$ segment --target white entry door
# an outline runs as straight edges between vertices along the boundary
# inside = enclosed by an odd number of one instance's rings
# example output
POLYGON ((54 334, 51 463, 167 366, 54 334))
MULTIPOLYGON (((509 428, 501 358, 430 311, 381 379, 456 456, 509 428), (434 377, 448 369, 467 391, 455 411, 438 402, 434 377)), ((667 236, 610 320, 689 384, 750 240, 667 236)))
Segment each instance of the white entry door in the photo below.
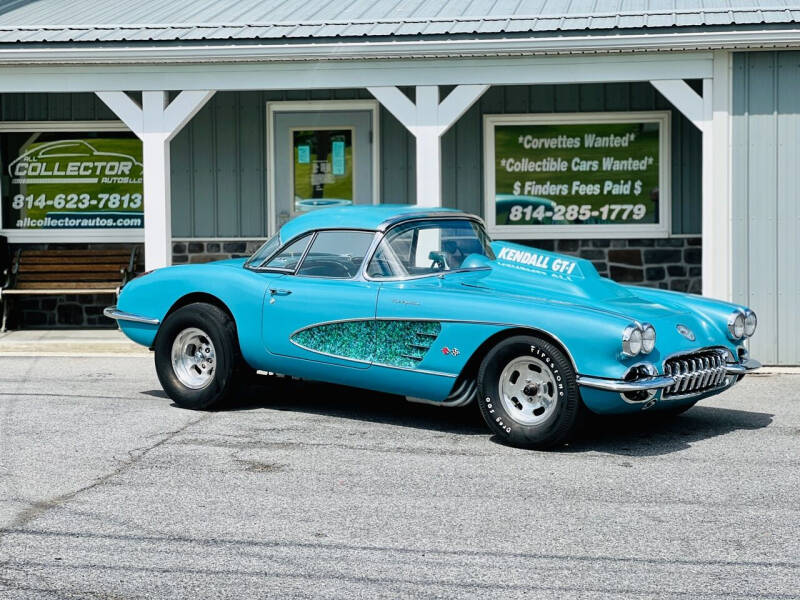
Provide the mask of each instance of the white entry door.
POLYGON ((375 188, 373 110, 270 110, 272 134, 271 139, 272 196, 270 230, 275 231, 292 218, 309 211, 325 207, 376 203, 375 188))

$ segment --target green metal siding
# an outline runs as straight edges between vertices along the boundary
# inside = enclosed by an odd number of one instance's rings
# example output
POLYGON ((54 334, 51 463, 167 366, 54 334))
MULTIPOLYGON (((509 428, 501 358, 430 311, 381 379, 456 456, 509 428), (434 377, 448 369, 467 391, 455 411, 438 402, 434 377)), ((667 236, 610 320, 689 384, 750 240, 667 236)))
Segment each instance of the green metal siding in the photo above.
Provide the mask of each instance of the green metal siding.
POLYGON ((751 306, 759 315, 759 331, 753 340, 751 353, 767 364, 800 364, 799 317, 800 293, 800 208, 797 204, 800 193, 800 53, 799 51, 736 53, 733 60, 732 137, 732 170, 733 300, 751 306))
POLYGON ((278 92, 218 92, 211 100, 173 140, 171 156, 172 188, 172 220, 174 237, 223 238, 257 238, 266 236, 267 159, 266 152, 266 103, 270 101, 304 100, 363 99, 372 97, 364 90, 306 91, 291 90, 278 92))
MULTIPOLYGON (((219 92, 172 141, 171 163, 173 236, 180 238, 258 238, 266 235, 266 102, 271 101, 300 100, 371 99, 367 90, 289 90, 277 92, 219 92)), ((670 109, 670 104, 647 83, 492 87, 443 137, 443 203, 483 215, 483 151, 482 118, 483 114, 649 110, 670 109)), ((672 158, 673 232, 677 234, 699 234, 701 225, 701 138, 697 129, 673 109, 672 158)), ((413 136, 386 110, 379 111, 381 202, 415 203, 415 149, 413 136)), ((6 94, 0 100, 2 120, 74 120, 111 119, 116 118, 93 94, 6 94)))
POLYGON ((0 98, 0 119, 4 121, 19 121, 32 120, 36 121, 57 120, 118 120, 115 114, 94 94, 79 93, 69 94, 52 94, 32 93, 30 94, 3 94, 0 98))

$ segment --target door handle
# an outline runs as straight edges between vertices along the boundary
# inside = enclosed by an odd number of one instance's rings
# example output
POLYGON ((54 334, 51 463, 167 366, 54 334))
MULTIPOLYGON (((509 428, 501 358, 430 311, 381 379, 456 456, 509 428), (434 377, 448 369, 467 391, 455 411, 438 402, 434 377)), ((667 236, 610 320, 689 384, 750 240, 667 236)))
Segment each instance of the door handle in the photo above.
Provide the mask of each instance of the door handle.
POLYGON ((291 294, 292 292, 291 290, 283 289, 278 289, 270 288, 269 290, 271 295, 274 296, 287 296, 291 294))

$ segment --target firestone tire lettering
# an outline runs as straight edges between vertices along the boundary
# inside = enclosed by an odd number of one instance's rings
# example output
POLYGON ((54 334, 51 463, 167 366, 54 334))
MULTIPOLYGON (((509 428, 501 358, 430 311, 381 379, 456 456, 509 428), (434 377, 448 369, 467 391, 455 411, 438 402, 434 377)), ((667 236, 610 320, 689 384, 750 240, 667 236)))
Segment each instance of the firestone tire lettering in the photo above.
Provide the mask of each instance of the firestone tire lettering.
POLYGON ((529 448, 546 448, 566 442, 575 434, 582 420, 585 409, 579 393, 574 369, 564 353, 552 343, 534 336, 514 336, 502 341, 486 355, 479 369, 478 382, 482 400, 479 404, 483 417, 490 429, 504 441, 515 446, 529 448), (509 414, 500 397, 500 374, 506 364, 514 358, 529 355, 541 362, 550 373, 555 389, 555 406, 543 422, 531 424, 521 423, 509 414))

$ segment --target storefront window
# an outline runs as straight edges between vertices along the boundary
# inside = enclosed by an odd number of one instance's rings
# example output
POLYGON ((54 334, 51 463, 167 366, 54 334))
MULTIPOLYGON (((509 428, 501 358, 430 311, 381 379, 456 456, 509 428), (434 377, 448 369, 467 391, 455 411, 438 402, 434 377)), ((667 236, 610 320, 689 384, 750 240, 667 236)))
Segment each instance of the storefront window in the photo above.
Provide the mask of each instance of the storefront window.
POLYGON ((2 170, 0 181, 1 228, 7 231, 37 231, 101 229, 141 229, 143 225, 142 144, 136 136, 128 131, 87 129, 78 131, 0 131, 0 166, 2 170))
POLYGON ((294 160, 293 165, 293 210, 295 215, 319 208, 352 204, 354 195, 353 160, 352 129, 333 129, 292 130, 294 160))
POLYGON ((486 117, 486 214, 490 230, 498 237, 582 237, 597 235, 667 235, 669 231, 669 112, 601 113, 565 115, 507 115, 486 117))

